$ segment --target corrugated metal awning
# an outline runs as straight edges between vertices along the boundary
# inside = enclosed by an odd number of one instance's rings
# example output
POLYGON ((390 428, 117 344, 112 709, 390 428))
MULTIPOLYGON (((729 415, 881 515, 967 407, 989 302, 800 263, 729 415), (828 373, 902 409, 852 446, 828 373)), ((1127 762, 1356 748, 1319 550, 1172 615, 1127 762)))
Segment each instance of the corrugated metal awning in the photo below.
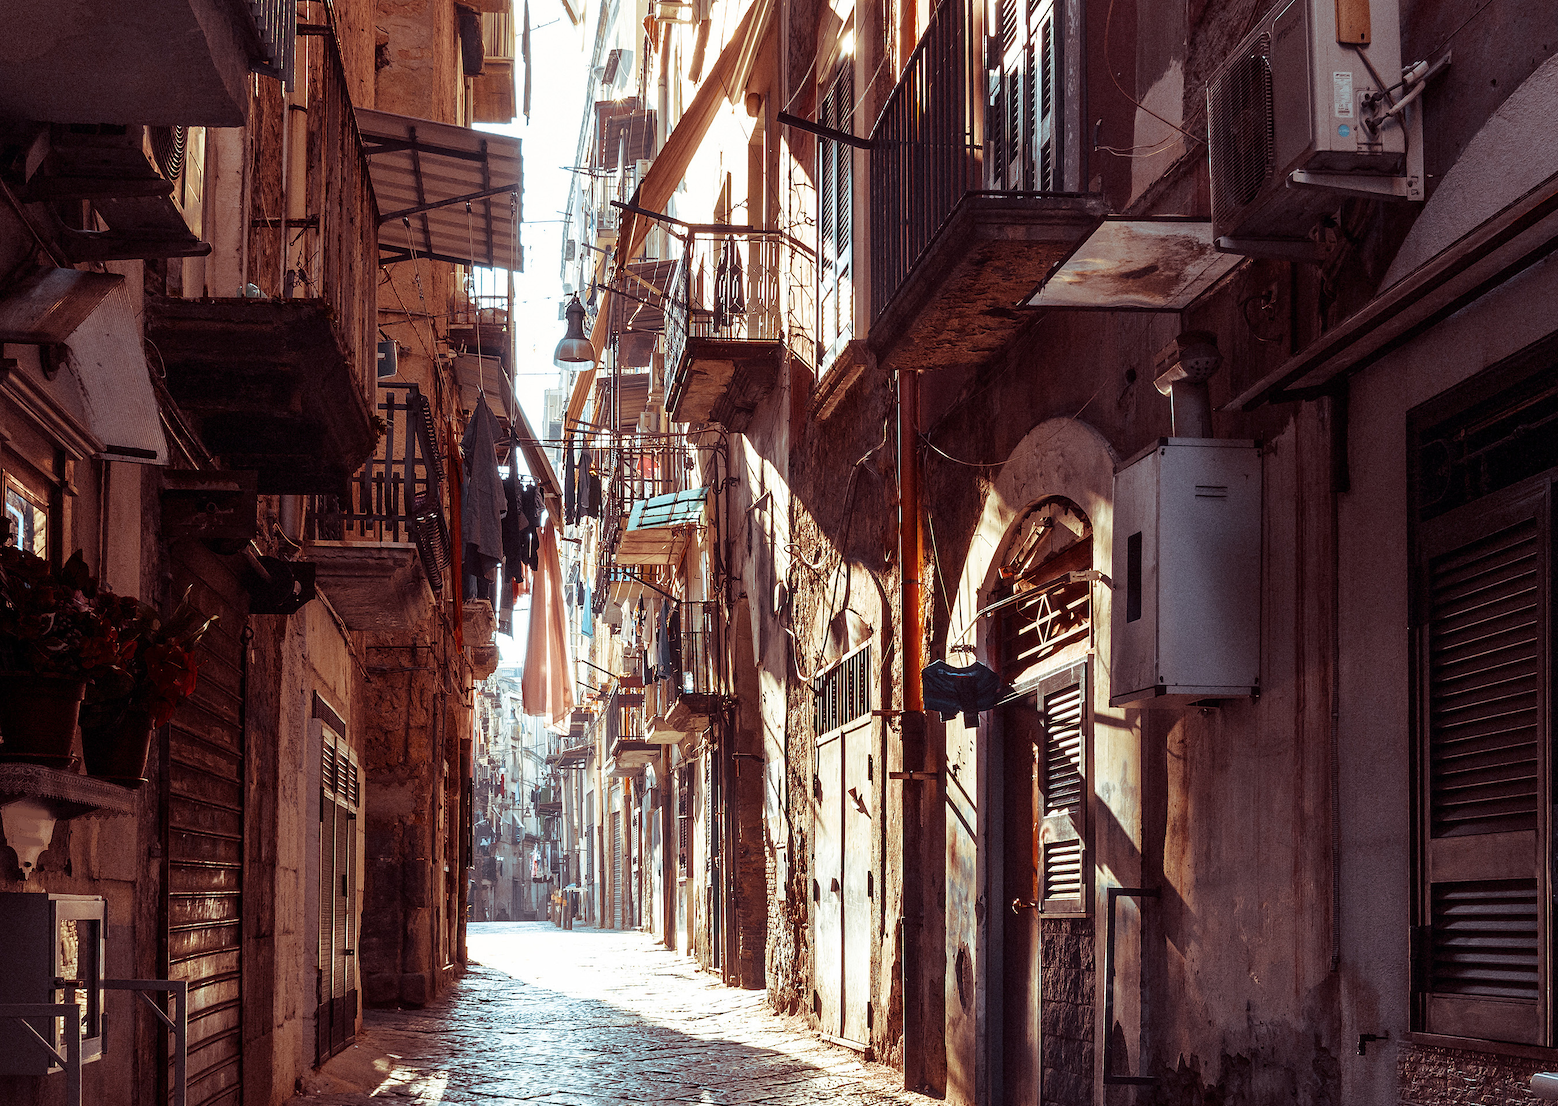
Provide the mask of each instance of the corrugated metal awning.
POLYGON ((382 262, 410 260, 413 255, 451 263, 523 271, 518 223, 522 218, 522 159, 517 139, 438 122, 359 108, 356 114, 380 216, 380 258, 382 262))
POLYGON ((696 523, 701 520, 708 489, 703 487, 659 496, 633 504, 627 529, 631 531, 657 529, 696 523))
POLYGON ((1214 245, 1210 220, 1173 216, 1131 218, 1111 216, 1107 217, 1062 260, 1027 298, 1026 306, 1038 308, 1181 311, 1245 259, 1239 255, 1219 252, 1214 245))

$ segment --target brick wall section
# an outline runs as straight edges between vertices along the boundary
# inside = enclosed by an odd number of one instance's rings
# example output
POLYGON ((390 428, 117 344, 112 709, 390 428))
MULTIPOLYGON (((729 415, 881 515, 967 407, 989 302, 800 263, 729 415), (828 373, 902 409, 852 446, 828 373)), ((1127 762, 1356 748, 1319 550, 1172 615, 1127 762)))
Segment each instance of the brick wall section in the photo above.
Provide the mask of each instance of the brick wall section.
POLYGON ((1401 1106, 1482 1106, 1486 1104, 1513 1104, 1539 1101, 1529 1090, 1530 1077, 1536 1072, 1552 1069, 1555 1065, 1550 1062, 1466 1050, 1404 1044, 1399 1048, 1397 1061, 1401 1106))
POLYGON ((1093 920, 1089 919, 1040 919, 1040 989, 1041 1083, 1045 1106, 1089 1106, 1092 1100, 1094 1060, 1095 941, 1093 920))

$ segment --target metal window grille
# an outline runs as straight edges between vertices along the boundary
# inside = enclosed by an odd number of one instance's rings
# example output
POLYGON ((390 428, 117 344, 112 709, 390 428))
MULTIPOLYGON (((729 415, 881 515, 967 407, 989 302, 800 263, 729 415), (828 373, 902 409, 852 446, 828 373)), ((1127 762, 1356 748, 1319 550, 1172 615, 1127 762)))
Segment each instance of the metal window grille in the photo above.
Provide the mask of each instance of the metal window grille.
POLYGON ((836 665, 817 677, 814 686, 814 725, 816 734, 821 735, 848 724, 869 713, 871 709, 871 647, 868 643, 847 656, 836 665))

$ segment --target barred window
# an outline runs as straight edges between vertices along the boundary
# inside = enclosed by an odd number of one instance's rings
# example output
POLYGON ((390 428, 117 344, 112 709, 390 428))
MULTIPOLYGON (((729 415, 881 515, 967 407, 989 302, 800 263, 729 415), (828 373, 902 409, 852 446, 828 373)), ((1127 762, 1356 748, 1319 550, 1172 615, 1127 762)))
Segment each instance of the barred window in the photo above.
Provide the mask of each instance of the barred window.
POLYGON ((818 676, 814 683, 814 719, 815 733, 820 736, 850 723, 868 714, 871 709, 871 646, 867 643, 818 676))

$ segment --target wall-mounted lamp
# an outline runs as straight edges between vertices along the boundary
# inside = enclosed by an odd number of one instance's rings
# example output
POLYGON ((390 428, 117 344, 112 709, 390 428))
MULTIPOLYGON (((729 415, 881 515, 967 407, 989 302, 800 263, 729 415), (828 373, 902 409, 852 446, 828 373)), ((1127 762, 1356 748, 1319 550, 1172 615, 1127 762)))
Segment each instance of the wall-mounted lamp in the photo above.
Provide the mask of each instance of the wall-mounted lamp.
POLYGON ((586 311, 575 294, 565 310, 567 329, 554 354, 554 362, 561 368, 579 368, 597 361, 597 353, 589 339, 584 335, 583 324, 586 311))

